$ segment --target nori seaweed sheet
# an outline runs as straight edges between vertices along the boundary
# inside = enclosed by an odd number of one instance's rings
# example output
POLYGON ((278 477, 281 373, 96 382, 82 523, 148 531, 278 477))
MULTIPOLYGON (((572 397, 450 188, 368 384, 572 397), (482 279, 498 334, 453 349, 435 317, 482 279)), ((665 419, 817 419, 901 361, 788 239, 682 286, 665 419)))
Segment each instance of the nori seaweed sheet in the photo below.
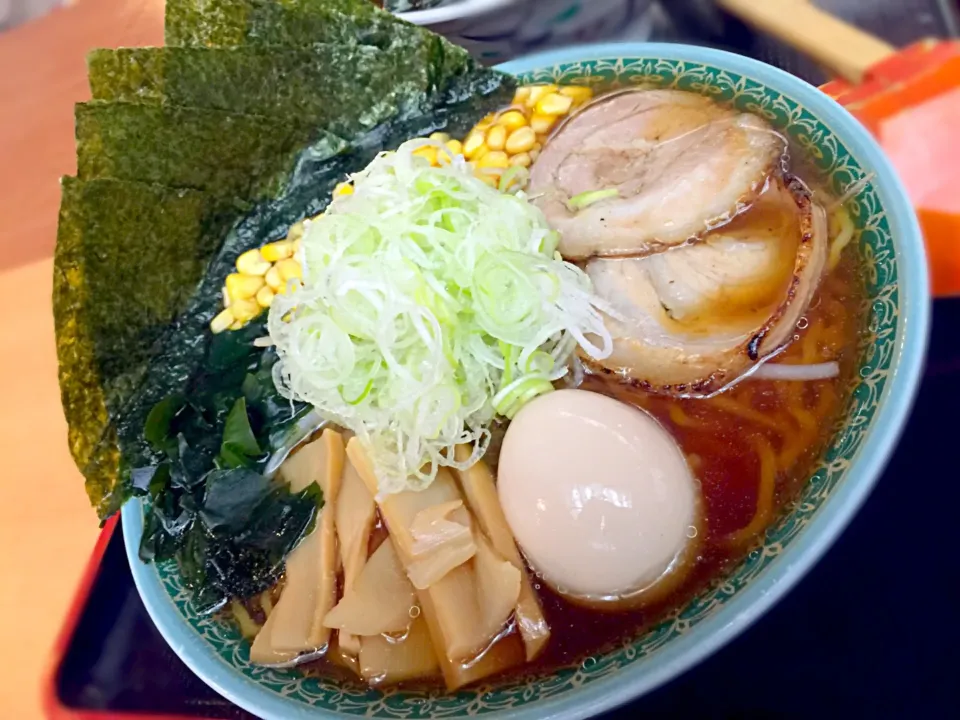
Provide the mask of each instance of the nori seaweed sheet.
POLYGON ((76 105, 78 176, 82 179, 111 178, 206 191, 218 197, 252 200, 275 196, 292 169, 298 152, 312 141, 340 148, 344 142, 335 136, 317 131, 291 117, 272 118, 234 114, 199 108, 92 101, 76 105))
POLYGON ((87 487, 102 519, 115 512, 132 493, 130 474, 133 469, 156 463, 158 458, 142 437, 146 415, 155 404, 169 395, 184 391, 203 358, 210 341, 209 322, 221 308, 221 288, 238 255, 246 250, 260 246, 269 239, 282 237, 293 223, 324 211, 336 184, 347 174, 362 169, 382 150, 394 149, 407 139, 440 130, 461 136, 484 114, 508 101, 512 93, 512 82, 505 82, 485 95, 469 95, 455 105, 439 108, 429 114, 420 113, 382 125, 355 140, 348 151, 332 154, 329 148, 308 148, 301 154, 289 183, 277 199, 262 203, 246 215, 230 232, 222 247, 207 269, 204 279, 187 309, 170 327, 158 344, 163 349, 151 362, 140 386, 121 410, 114 414, 88 462, 80 468, 87 479, 87 487))
MULTIPOLYGON (((55 265, 53 304, 62 399, 69 426, 68 439, 72 455, 81 468, 89 462, 94 445, 120 405, 137 386, 161 336, 187 306, 227 228, 224 212, 205 193, 111 180, 84 181, 69 177, 63 179, 55 265)), ((92 500, 99 496, 98 487, 88 487, 92 500)))
POLYGON ((408 31, 412 29, 423 34, 428 33, 376 8, 370 0, 167 0, 165 15, 165 41, 167 46, 212 46, 227 47, 247 44, 305 46, 317 43, 359 43, 385 47, 394 41, 398 28, 408 31))
MULTIPOLYGON (((479 67, 464 51, 419 28, 400 22, 363 0, 169 0, 167 39, 186 44, 244 46, 226 62, 224 52, 134 50, 94 54, 92 85, 108 95, 138 102, 91 101, 77 106, 78 179, 65 178, 55 269, 55 309, 63 402, 70 427, 70 448, 87 481, 87 491, 101 518, 111 516, 134 491, 130 473, 157 461, 142 435, 146 414, 160 400, 189 386, 210 344, 209 322, 221 307, 220 290, 239 253, 284 235, 291 224, 323 210, 336 183, 367 165, 377 152, 440 129, 461 136, 485 113, 508 102, 516 85, 509 76, 479 67), (352 67, 373 52, 392 67, 389 72, 369 69, 370 77, 398 79, 386 98, 362 111, 363 101, 345 102, 346 92, 366 81, 365 69, 352 67), (328 115, 320 103, 296 106, 297 95, 325 65, 330 78, 315 95, 334 109, 328 115), (297 47, 284 48, 287 59, 270 58, 280 44, 307 44, 314 63, 297 47), (323 49, 322 41, 345 43, 351 50, 323 49), (198 107, 202 94, 225 109, 198 107), (205 67, 197 66, 198 57, 220 58, 205 67), (266 57, 275 64, 268 68, 255 64, 266 57), (323 127, 344 128, 342 133, 323 132, 323 127)), ((368 99, 367 84, 356 95, 368 99)))
POLYGON ((428 99, 432 93, 446 89, 437 87, 438 80, 448 84, 454 79, 442 73, 435 42, 425 42, 415 47, 385 50, 363 45, 317 45, 309 49, 262 47, 222 48, 167 47, 96 50, 88 56, 90 87, 95 100, 168 104, 289 118, 337 133, 350 134, 370 128, 396 114, 400 103, 428 99), (331 73, 331 68, 340 65, 351 68, 350 74, 331 73))

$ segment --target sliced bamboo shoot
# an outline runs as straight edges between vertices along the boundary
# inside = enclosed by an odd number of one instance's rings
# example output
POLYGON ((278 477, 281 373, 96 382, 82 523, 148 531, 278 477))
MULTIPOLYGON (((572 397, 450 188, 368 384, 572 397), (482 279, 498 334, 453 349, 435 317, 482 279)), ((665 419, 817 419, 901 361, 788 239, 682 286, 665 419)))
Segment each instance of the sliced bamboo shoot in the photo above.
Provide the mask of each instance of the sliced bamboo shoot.
POLYGON ((394 639, 380 635, 362 638, 359 659, 360 674, 371 686, 381 686, 394 684, 404 681, 434 676, 439 672, 438 660, 434 651, 427 625, 421 616, 413 621, 405 635, 401 638, 394 639))
MULTIPOLYGON (((349 460, 345 464, 342 482, 336 508, 336 527, 343 569, 343 588, 344 596, 351 589, 367 561, 367 552, 376 513, 376 508, 373 497, 349 460)), ((356 658, 360 650, 360 642, 359 638, 341 630, 338 634, 338 644, 342 651, 356 658)))
MULTIPOLYGON (((491 645, 492 638, 483 632, 483 618, 479 606, 479 590, 473 567, 468 563, 453 569, 429 588, 417 592, 422 616, 426 622, 447 687, 452 690, 492 674, 501 672, 523 661, 523 647, 518 638, 514 644, 509 636, 491 645)), ((379 498, 378 503, 383 518, 390 532, 400 559, 407 569, 412 561, 413 540, 409 529, 418 512, 428 507, 463 499, 450 473, 442 469, 434 482, 423 491, 397 493, 379 498)), ((373 496, 377 496, 377 478, 358 439, 354 438, 347 444, 347 454, 373 496)), ((469 513, 462 507, 451 513, 455 519, 461 513, 469 518, 469 513)))
POLYGON ((417 589, 426 589, 438 581, 453 569, 470 560, 478 550, 470 528, 468 513, 464 512, 462 499, 428 507, 418 512, 410 526, 410 534, 413 540, 413 560, 407 569, 410 580, 417 589))
POLYGON ((398 558, 392 542, 388 537, 368 559, 362 572, 337 605, 327 615, 324 621, 325 627, 338 629, 349 634, 363 636, 375 636, 386 633, 402 633, 407 631, 413 619, 411 611, 416 605, 414 588, 408 579, 398 558))
MULTIPOLYGON (((482 459, 466 470, 458 471, 461 487, 471 510, 481 528, 497 552, 512 563, 522 573, 519 599, 516 608, 516 621, 524 642, 527 661, 532 661, 543 651, 550 636, 550 630, 518 549, 501 507, 492 473, 482 459)), ((455 457, 458 462, 467 462, 472 452, 468 446, 461 445, 456 448, 455 457)))
POLYGON ((336 601, 336 566, 337 552, 335 526, 335 509, 343 470, 344 450, 342 437, 335 431, 326 429, 320 438, 303 447, 286 460, 279 472, 295 493, 317 481, 323 491, 324 505, 314 531, 299 544, 286 560, 286 584, 265 628, 270 627, 269 645, 275 651, 309 652, 323 648, 329 642, 330 630, 323 625, 323 620, 336 601))
POLYGON ((493 637, 500 633, 514 612, 517 605, 521 587, 522 572, 497 552, 479 532, 477 538, 477 551, 473 561, 479 592, 479 605, 484 624, 484 633, 493 637))

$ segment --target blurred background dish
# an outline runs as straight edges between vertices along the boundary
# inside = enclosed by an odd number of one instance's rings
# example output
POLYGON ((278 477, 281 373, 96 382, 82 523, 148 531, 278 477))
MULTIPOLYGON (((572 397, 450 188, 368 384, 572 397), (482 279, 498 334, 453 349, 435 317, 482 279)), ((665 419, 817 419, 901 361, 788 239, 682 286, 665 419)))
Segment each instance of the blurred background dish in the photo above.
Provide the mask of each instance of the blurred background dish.
POLYGON ((408 21, 427 28, 468 49, 471 53, 485 62, 493 64, 524 54, 553 47, 578 44, 613 38, 645 40, 650 38, 654 17, 651 12, 655 0, 438 0, 386 0, 384 5, 408 21))

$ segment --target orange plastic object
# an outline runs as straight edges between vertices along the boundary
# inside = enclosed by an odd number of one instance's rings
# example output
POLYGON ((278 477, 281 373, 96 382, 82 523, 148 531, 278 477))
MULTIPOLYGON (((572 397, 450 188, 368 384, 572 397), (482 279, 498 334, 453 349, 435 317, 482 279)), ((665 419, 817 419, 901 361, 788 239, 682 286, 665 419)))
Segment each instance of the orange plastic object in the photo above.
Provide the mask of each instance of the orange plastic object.
POLYGON ((872 67, 864 82, 855 86, 841 80, 829 82, 820 89, 848 108, 877 138, 897 169, 913 202, 924 232, 931 269, 932 288, 935 295, 960 295, 960 131, 960 43, 925 41, 909 47, 872 67))

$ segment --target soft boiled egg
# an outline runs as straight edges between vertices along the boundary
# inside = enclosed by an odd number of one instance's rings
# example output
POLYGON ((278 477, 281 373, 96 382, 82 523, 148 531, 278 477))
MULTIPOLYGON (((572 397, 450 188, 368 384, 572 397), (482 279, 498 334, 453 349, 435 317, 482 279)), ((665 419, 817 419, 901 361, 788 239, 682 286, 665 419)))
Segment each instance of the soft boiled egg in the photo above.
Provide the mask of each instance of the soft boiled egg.
POLYGON ((506 432, 499 461, 498 494, 509 526, 533 570, 554 590, 575 602, 600 608, 619 609, 637 607, 665 598, 679 584, 695 561, 701 520, 699 487, 678 445, 658 421, 644 411, 599 394, 580 390, 559 390, 534 399, 517 414, 506 432))

